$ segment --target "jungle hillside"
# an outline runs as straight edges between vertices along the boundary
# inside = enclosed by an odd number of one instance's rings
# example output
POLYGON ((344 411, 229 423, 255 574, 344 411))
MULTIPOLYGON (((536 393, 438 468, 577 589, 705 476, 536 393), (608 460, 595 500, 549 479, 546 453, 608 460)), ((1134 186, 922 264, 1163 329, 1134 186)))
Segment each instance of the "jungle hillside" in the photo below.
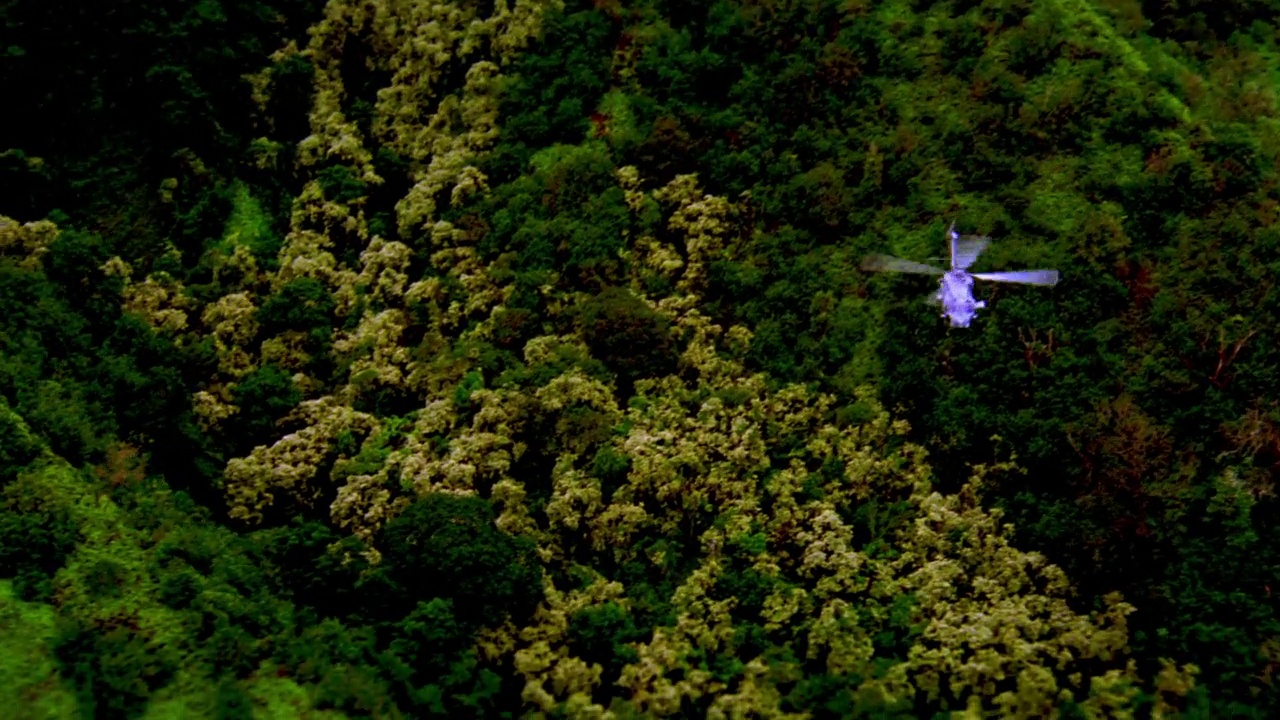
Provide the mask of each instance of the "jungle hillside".
POLYGON ((0 0, 0 705, 15 720, 658 718, 1280 718, 1280 2, 1274 0, 237 0, 0 0), (936 279, 861 270, 869 253, 937 263, 950 225, 994 240, 973 271, 1055 268, 1056 287, 978 284, 985 307, 968 328, 952 328, 927 301, 936 279))

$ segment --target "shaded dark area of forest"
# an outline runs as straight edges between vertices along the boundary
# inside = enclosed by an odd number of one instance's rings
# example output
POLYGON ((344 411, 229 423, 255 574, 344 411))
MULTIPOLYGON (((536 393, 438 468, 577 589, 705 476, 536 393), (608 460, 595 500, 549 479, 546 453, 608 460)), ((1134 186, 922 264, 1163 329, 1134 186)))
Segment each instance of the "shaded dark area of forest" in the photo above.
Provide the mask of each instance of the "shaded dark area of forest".
MULTIPOLYGON (((10 1, 0 5, 0 213, 0 323, 0 685, 0 699, 25 697, 30 717, 508 717, 699 716, 733 711, 721 695, 767 676, 769 692, 744 693, 741 707, 793 717, 947 717, 966 708, 970 692, 913 686, 895 695, 891 668, 924 652, 923 588, 867 603, 861 617, 871 658, 843 671, 812 633, 763 619, 796 587, 816 594, 817 579, 762 561, 791 539, 763 521, 730 537, 700 603, 732 602, 729 638, 680 656, 673 709, 635 689, 656 632, 692 612, 676 601, 704 567, 704 534, 735 526, 731 514, 700 496, 619 552, 575 537, 565 504, 627 502, 656 518, 670 510, 645 489, 633 426, 679 403, 771 417, 767 401, 798 385, 836 400, 813 420, 847 432, 874 425, 880 405, 911 431, 866 442, 910 472, 910 445, 924 448, 932 489, 962 498, 977 472, 982 506, 1013 526, 1010 543, 1063 569, 1071 612, 1107 616, 1124 596, 1132 709, 1193 717, 1276 717, 1280 710, 1280 297, 1280 4, 1273 2, 836 2, 832 0, 586 1, 539 9, 533 41, 503 61, 499 42, 470 52, 500 68, 500 79, 481 87, 461 50, 417 82, 464 109, 388 120, 385 89, 403 84, 377 22, 350 29, 344 45, 297 54, 327 10, 314 0, 82 5, 10 1), (867 275, 856 268, 864 254, 884 251, 921 261, 939 254, 950 221, 996 240, 977 268, 1056 267, 1065 279, 1055 289, 981 288, 989 305, 969 329, 950 329, 923 300, 933 287, 921 278, 867 275), (694 333, 653 300, 685 293, 711 323, 751 330, 739 382, 685 397, 654 379, 698 383, 694 333), (471 488, 420 492, 405 456, 451 459, 481 434, 512 459, 502 471, 472 470, 471 488), (269 473, 263 450, 287 439, 319 437, 307 493, 269 473), (687 175, 728 208, 711 251, 695 250, 696 203, 678 196, 687 175), (412 140, 397 121, 461 134, 487 101, 498 110, 488 146, 412 140), (542 700, 537 642, 599 671, 580 670, 542 700), (287 275, 307 231, 329 237, 332 274, 287 275), (352 526, 334 519, 358 478, 389 488, 352 526), (453 152, 486 180, 431 186, 433 162, 453 152), (639 261, 641 240, 706 273, 695 280, 639 261), (308 138, 331 141, 333 108, 361 150, 306 150, 308 138), (377 275, 387 243, 403 245, 405 282, 377 275), (487 291, 476 276, 502 289, 497 310, 449 316, 487 291), (233 418, 212 420, 193 398, 219 394, 233 418), (474 251, 441 256, 439 222, 474 251), (1197 666, 1193 688, 1167 674, 1166 661, 1197 666), (374 322, 394 309, 406 319, 392 331, 374 322), (588 475, 591 496, 564 490, 588 475), (565 404, 545 399, 564 378, 565 404)), ((907 493, 851 500, 830 489, 859 482, 844 458, 811 466, 797 501, 834 509, 864 562, 906 562, 895 545, 927 512, 907 493)), ((777 429, 758 485, 769 513, 785 494, 772 485, 808 440, 777 429)), ((1101 684, 1054 706, 1060 717, 1097 717, 1101 684)), ((1032 698, 1021 675, 972 695, 1032 698)), ((1099 654, 1072 667, 1095 680, 1113 666, 1099 654)), ((486 18, 502 3, 455 3, 486 18)), ((1027 704, 984 713, 1037 718, 1027 704)), ((669 481, 693 483, 695 458, 669 481)))

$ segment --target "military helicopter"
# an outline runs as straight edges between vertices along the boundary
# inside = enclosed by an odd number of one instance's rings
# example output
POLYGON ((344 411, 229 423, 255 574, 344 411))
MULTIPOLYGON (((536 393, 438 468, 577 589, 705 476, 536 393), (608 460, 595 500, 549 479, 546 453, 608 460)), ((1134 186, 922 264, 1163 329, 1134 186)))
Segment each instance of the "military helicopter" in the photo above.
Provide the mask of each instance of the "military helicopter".
POLYGON ((971 274, 967 271, 990 242, 990 238, 982 236, 960 236, 953 222, 948 231, 950 250, 951 269, 946 271, 930 265, 881 254, 867 255, 861 267, 866 271, 881 271, 941 275, 940 290, 929 301, 943 307, 942 317, 949 317, 952 327, 968 327, 977 310, 986 307, 986 302, 974 300, 973 291, 974 279, 1048 286, 1056 285, 1060 274, 1055 270, 1030 270, 971 274))

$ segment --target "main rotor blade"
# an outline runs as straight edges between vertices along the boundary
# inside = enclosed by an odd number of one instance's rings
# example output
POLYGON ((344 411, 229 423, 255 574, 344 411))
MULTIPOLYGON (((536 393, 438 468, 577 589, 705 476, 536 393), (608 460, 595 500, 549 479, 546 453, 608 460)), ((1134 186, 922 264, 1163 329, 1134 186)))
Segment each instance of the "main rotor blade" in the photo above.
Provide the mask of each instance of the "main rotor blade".
POLYGON ((867 271, 884 271, 939 275, 946 274, 944 270, 929 265, 882 254, 867 255, 862 264, 862 270, 867 271))
POLYGON ((990 238, 980 236, 960 236, 952 235, 952 257, 953 269, 966 269, 972 265, 987 246, 990 238))
POLYGON ((1052 286, 1058 282, 1059 274, 1057 270, 1026 270, 1004 272, 982 273, 973 274, 974 278, 993 281, 1018 283, 1035 285, 1052 286))

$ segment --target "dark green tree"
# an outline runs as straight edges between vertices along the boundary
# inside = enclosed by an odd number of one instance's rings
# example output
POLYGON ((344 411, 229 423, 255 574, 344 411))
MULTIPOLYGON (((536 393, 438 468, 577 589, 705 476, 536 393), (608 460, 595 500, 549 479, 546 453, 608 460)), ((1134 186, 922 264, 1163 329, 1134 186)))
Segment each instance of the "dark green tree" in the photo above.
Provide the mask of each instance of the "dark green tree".
POLYGON ((575 323, 595 357, 616 373, 624 387, 624 395, 635 380, 646 377, 656 377, 673 372, 676 366, 677 349, 671 334, 669 321, 625 288, 612 287, 606 289, 576 308, 574 315, 575 323))
POLYGON ((423 497, 409 506, 383 529, 377 543, 384 556, 379 572, 390 582, 397 602, 411 609, 419 601, 441 596, 452 601, 458 615, 465 622, 487 624, 505 616, 524 618, 531 612, 542 596, 541 571, 531 541, 506 534, 495 526, 492 506, 482 498, 437 493, 423 497))
POLYGON ((231 432, 232 439, 237 451, 244 452, 259 444, 265 444, 278 439, 277 422, 301 401, 302 396, 289 373, 278 365, 268 364, 254 370, 237 384, 232 392, 233 402, 241 409, 231 432))

